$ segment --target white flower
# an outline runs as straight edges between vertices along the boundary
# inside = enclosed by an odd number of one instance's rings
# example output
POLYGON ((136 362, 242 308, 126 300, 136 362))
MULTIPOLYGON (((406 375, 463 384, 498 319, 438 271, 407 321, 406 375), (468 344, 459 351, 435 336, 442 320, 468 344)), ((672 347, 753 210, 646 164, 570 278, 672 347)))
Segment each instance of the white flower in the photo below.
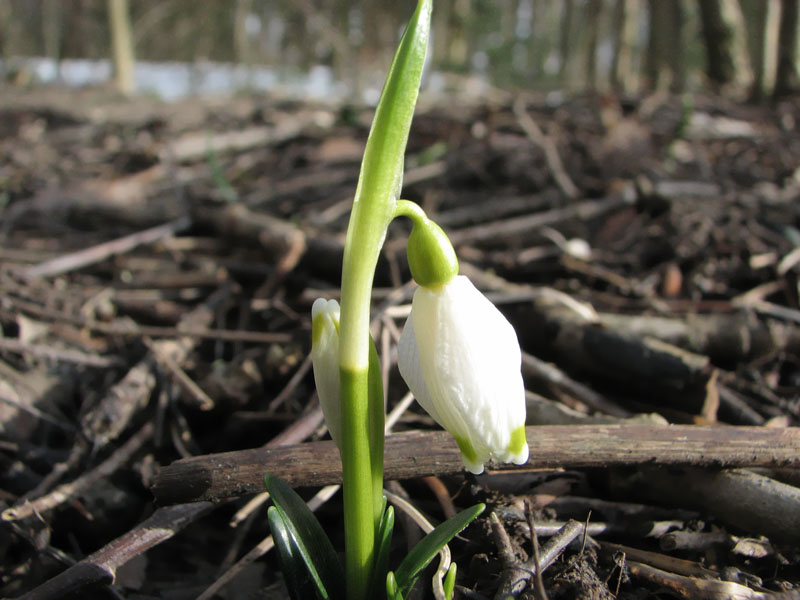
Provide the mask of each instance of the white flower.
POLYGON ((502 461, 523 464, 527 462, 529 450, 525 438, 525 394, 521 371, 521 354, 516 334, 512 326, 491 302, 465 276, 457 276, 445 284, 434 288, 419 287, 414 294, 411 312, 401 336, 398 349, 398 362, 400 373, 422 407, 455 438, 467 470, 477 474, 482 472, 484 463, 492 457, 502 461))
POLYGON ((339 448, 341 448, 341 423, 339 357, 339 330, 340 308, 337 301, 319 298, 312 304, 312 361, 315 381, 320 403, 327 426, 332 438, 339 448))

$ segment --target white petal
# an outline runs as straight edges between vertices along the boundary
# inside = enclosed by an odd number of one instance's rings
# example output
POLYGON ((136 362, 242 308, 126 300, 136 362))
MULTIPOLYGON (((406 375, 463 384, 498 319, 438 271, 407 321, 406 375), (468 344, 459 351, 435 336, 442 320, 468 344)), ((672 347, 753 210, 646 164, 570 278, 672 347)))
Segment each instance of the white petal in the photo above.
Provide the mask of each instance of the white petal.
MULTIPOLYGON (((472 284, 466 277, 458 276, 440 289, 419 288, 415 293, 412 306, 412 329, 428 401, 435 409, 430 414, 458 440, 467 440, 475 455, 464 460, 472 472, 482 472, 484 462, 492 455, 501 460, 527 461, 527 446, 515 453, 508 452, 512 432, 525 425, 524 387, 521 375, 521 354, 514 329, 501 313, 472 284)), ((418 396, 418 390, 411 389, 418 396)))
POLYGON ((340 447, 341 431, 340 380, 339 367, 339 334, 338 330, 340 310, 338 302, 332 300, 316 299, 312 306, 312 360, 315 382, 320 403, 327 426, 334 442, 340 447))
POLYGON ((422 372, 414 329, 413 314, 410 314, 403 329, 398 345, 398 367, 401 375, 417 401, 423 408, 437 423, 442 424, 427 388, 422 372))

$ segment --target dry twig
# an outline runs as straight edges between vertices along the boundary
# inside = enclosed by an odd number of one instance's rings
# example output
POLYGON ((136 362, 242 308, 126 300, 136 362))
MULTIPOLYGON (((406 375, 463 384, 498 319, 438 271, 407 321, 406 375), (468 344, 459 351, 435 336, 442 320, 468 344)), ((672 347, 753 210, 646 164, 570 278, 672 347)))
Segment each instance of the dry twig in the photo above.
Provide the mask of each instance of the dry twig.
POLYGON ((102 463, 93 469, 71 482, 62 484, 46 495, 34 500, 28 501, 21 505, 9 508, 3 511, 2 520, 18 520, 49 511, 80 494, 103 478, 109 476, 130 460, 132 456, 144 446, 152 437, 154 428, 153 423, 147 423, 124 444, 102 463))
MULTIPOLYGON (((491 467, 504 470, 552 467, 590 467, 645 464, 714 466, 797 466, 800 462, 800 428, 773 429, 757 427, 661 426, 633 424, 551 426, 528 427, 531 460, 527 466, 495 465, 491 467)), ((332 442, 322 441, 280 448, 266 448, 232 452, 183 459, 163 468, 156 477, 152 490, 159 502, 168 503, 205 499, 218 499, 261 491, 263 471, 270 471, 295 486, 327 485, 341 482, 341 464, 332 442)), ((385 479, 404 479, 428 475, 441 475, 461 472, 463 465, 457 446, 447 432, 409 432, 388 436, 386 442, 385 479)))
POLYGON ((130 560, 171 537, 198 518, 215 507, 209 501, 158 508, 150 517, 128 532, 46 582, 20 597, 18 600, 57 600, 65 597, 69 594, 94 584, 112 584, 116 576, 116 570, 130 560))

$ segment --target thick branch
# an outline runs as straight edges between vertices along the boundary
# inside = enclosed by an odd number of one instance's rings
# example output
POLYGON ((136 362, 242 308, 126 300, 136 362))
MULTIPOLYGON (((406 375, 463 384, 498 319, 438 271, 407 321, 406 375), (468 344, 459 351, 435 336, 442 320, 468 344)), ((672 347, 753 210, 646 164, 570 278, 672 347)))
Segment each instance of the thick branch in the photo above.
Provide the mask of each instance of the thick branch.
MULTIPOLYGON (((495 465, 499 469, 600 467, 643 464, 727 467, 800 467, 800 428, 668 426, 626 425, 535 426, 527 428, 531 460, 524 468, 512 465, 495 465)), ((160 504, 220 499, 263 491, 263 475, 269 471, 294 486, 320 486, 341 482, 341 462, 332 442, 323 441, 276 448, 263 448, 201 456, 183 459, 163 468, 156 478, 152 491, 160 504)), ((455 442, 445 431, 400 433, 386 437, 385 479, 406 479, 415 477, 459 473, 462 469, 461 457, 455 442)))
POLYGON ((160 508, 138 526, 108 544, 96 552, 22 596, 17 600, 47 600, 63 598, 70 593, 94 584, 112 584, 115 578, 117 569, 133 558, 168 539, 213 508, 212 504, 206 502, 160 508))

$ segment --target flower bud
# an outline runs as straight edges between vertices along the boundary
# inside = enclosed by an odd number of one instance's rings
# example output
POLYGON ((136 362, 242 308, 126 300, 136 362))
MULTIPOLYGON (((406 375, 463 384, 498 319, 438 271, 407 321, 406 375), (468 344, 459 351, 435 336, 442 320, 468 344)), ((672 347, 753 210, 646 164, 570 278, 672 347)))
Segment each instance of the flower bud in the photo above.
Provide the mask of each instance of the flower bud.
POLYGON ((525 392, 521 372, 521 353, 515 331, 511 325, 492 303, 464 276, 457 276, 443 286, 418 288, 414 295, 411 312, 401 336, 398 349, 398 362, 400 373, 422 407, 455 438, 467 470, 477 474, 483 471, 485 462, 492 457, 501 461, 525 464, 529 452, 525 436, 525 392))
POLYGON ((332 438, 339 448, 341 448, 341 411, 340 400, 341 396, 339 366, 339 330, 340 308, 337 300, 326 300, 320 297, 312 304, 312 360, 315 382, 320 403, 327 426, 332 438))

